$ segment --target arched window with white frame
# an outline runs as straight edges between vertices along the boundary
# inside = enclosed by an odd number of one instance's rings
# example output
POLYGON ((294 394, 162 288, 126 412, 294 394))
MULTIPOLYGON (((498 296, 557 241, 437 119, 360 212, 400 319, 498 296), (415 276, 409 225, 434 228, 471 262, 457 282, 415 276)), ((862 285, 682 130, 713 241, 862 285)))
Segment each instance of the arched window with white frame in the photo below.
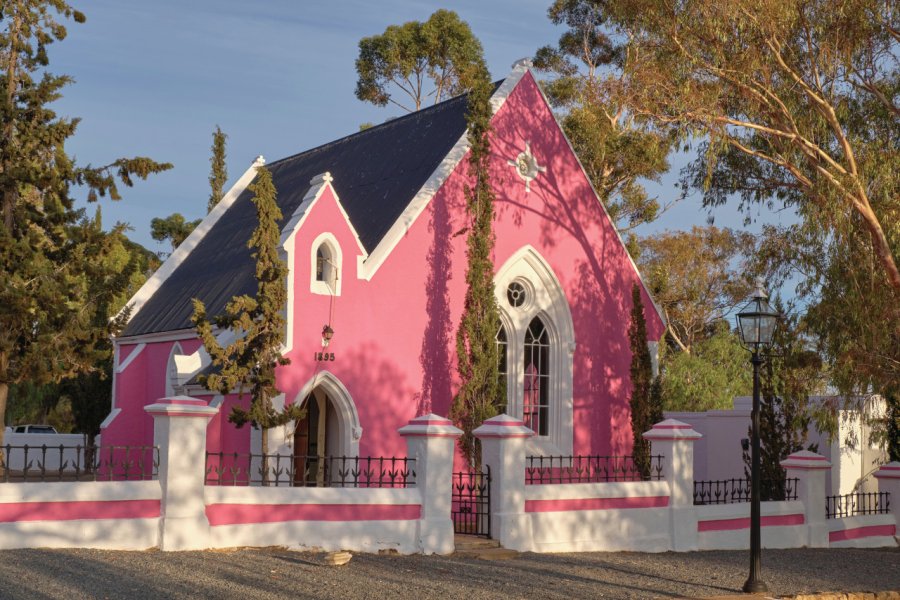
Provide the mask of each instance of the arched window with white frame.
POLYGON ((341 269, 342 257, 340 247, 334 235, 326 232, 318 236, 311 245, 311 278, 310 288, 312 293, 324 295, 340 295, 341 269))
POLYGON ((548 264, 532 246, 525 246, 507 260, 495 276, 495 297, 500 308, 502 324, 497 334, 500 373, 507 386, 507 413, 520 419, 537 434, 527 442, 527 452, 537 455, 568 455, 572 453, 574 441, 574 408, 572 396, 573 378, 574 330, 568 303, 559 281, 548 264))

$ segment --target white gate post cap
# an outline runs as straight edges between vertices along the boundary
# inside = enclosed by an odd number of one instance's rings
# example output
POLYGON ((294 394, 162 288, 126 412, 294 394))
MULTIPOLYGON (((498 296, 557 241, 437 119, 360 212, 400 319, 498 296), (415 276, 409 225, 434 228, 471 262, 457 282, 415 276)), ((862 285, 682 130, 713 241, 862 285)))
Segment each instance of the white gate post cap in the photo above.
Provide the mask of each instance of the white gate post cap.
POLYGON ((534 431, 524 425, 523 421, 515 418, 506 414, 502 414, 484 421, 482 425, 475 429, 473 433, 478 439, 493 438, 529 438, 535 435, 534 431))
POLYGON ((831 468, 831 463, 823 456, 814 452, 804 450, 793 453, 784 460, 780 462, 780 465, 785 468, 804 470, 822 470, 831 468))
POLYGON ((453 425, 449 419, 432 413, 417 417, 409 421, 408 425, 401 427, 398 431, 399 435, 406 437, 451 437, 456 438, 462 435, 463 431, 453 425))
POLYGON ((873 476, 879 479, 900 479, 900 462, 894 461, 881 466, 880 469, 873 476))
POLYGON ((219 413, 219 408, 208 406, 206 401, 186 396, 176 396, 159 399, 156 403, 144 407, 145 411, 152 415, 186 416, 211 417, 219 413))
POLYGON ((642 437, 649 440, 683 440, 692 441, 704 437, 700 433, 694 430, 690 424, 673 419, 667 419, 656 424, 648 431, 643 433, 642 437))

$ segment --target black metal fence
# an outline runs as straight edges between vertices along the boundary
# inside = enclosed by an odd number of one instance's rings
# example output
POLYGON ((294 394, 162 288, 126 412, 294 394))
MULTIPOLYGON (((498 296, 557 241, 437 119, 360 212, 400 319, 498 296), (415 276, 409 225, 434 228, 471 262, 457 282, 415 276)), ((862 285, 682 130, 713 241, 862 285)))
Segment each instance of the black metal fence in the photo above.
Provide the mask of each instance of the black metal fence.
POLYGON ((845 495, 826 496, 826 515, 827 519, 849 517, 857 515, 886 514, 890 512, 890 492, 872 492, 870 493, 856 493, 845 495))
POLYGON ((526 458, 526 484, 556 484, 658 480, 662 479, 662 455, 650 456, 649 472, 643 472, 637 465, 633 456, 580 455, 582 456, 530 456, 526 458))
POLYGON ((206 452, 206 484, 225 486, 260 485, 288 487, 403 488, 415 486, 415 459, 391 457, 303 456, 267 454, 212 453, 206 452))
POLYGON ((45 445, 2 445, 2 467, 0 471, 0 483, 30 482, 155 480, 158 476, 159 456, 158 446, 87 446, 45 445))
POLYGON ((490 467, 485 465, 482 472, 475 471, 453 472, 451 514, 454 527, 454 533, 465 534, 487 537, 491 537, 490 516, 490 496, 491 478, 490 467))
MULTIPOLYGON (((729 479, 728 480, 694 481, 694 505, 700 505, 742 503, 751 501, 751 479, 729 479)), ((769 491, 763 495, 760 500, 767 501, 797 500, 798 478, 784 479, 784 486, 762 486, 769 491)))

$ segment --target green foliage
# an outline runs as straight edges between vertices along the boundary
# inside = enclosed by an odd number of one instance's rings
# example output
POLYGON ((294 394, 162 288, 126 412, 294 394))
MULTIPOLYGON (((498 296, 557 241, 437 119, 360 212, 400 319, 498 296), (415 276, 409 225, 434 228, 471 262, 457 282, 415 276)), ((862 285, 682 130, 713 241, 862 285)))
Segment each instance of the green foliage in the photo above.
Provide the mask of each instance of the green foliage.
POLYGON ((885 394, 886 409, 886 413, 884 417, 884 435, 885 441, 884 446, 886 450, 888 462, 896 461, 900 461, 900 394, 896 390, 892 390, 885 394))
POLYGON ((91 283, 101 272, 118 282, 117 273, 106 273, 102 261, 97 262, 95 236, 85 234, 79 222, 83 215, 73 207, 72 186, 85 186, 89 202, 107 194, 114 200, 120 197, 118 182, 130 187, 135 180, 172 167, 143 157, 119 159, 103 167, 77 166, 65 152, 64 143, 75 131, 77 120, 60 118, 49 108, 71 79, 47 72, 49 45, 65 38, 66 30, 60 19, 84 20, 83 15, 61 0, 45 1, 25 0, 4 5, 0 40, 0 136, 0 270, 5 274, 0 280, 0 418, 5 414, 8 385, 28 381, 37 386, 63 379, 91 369, 97 354, 96 346, 108 336, 107 330, 93 327, 93 314, 108 300, 109 292, 96 292, 91 283))
POLYGON ((211 169, 209 180, 211 191, 210 197, 208 201, 207 214, 215 207, 222 198, 224 191, 224 186, 227 180, 226 151, 226 141, 227 135, 222 132, 218 125, 213 135, 213 143, 211 149, 212 154, 210 159, 211 169))
POLYGON ((211 319, 207 318, 205 305, 200 299, 194 299, 193 323, 218 372, 201 378, 201 383, 210 389, 226 395, 237 389, 240 396, 249 388, 251 402, 249 410, 234 406, 228 420, 240 428, 249 422, 262 429, 262 453, 268 453, 268 429, 301 418, 303 413, 298 404, 287 405, 283 411, 276 411, 271 400, 281 393, 276 386, 275 373, 277 367, 289 364, 289 360, 281 355, 285 326, 284 311, 287 299, 286 279, 288 267, 278 254, 280 238, 279 222, 283 216, 276 203, 276 191, 269 170, 258 166, 256 181, 248 187, 254 194, 253 202, 257 211, 258 225, 247 244, 256 262, 257 297, 236 296, 226 306, 225 313, 211 319), (226 347, 220 345, 213 332, 213 326, 230 329, 236 334, 236 340, 226 347))
POLYGON ((641 296, 641 288, 636 282, 632 289, 632 305, 630 323, 628 332, 631 354, 630 372, 632 388, 630 399, 631 424, 634 442, 633 451, 635 467, 646 477, 650 476, 651 465, 650 442, 642 436, 657 422, 662 420, 659 386, 654 384, 651 355, 649 349, 643 302, 641 296))
POLYGON ((493 249, 495 240, 492 227, 494 194, 489 178, 490 146, 489 136, 492 113, 490 102, 492 90, 489 73, 481 57, 465 67, 463 73, 467 81, 474 82, 468 97, 467 120, 470 149, 468 166, 471 185, 466 185, 465 192, 468 219, 466 289, 463 313, 456 336, 457 366, 461 384, 451 406, 450 416, 464 432, 459 442, 463 454, 472 466, 480 466, 480 446, 471 432, 485 420, 503 411, 505 400, 504 388, 499 376, 496 335, 500 325, 499 312, 494 295, 493 249))
POLYGON ((752 253, 755 243, 752 235, 728 229, 693 226, 690 231, 668 231, 641 239, 639 265, 653 297, 662 309, 666 317, 670 337, 683 352, 690 354, 697 342, 710 338, 716 331, 716 323, 729 315, 747 296, 751 289, 743 274, 745 253, 752 253))
POLYGON ((151 237, 155 240, 161 242, 168 240, 173 251, 184 241, 202 220, 186 221, 183 215, 179 213, 174 213, 164 218, 153 218, 151 221, 151 237))
POLYGON ((707 206, 739 201, 749 221, 760 207, 794 210, 800 218, 796 225, 768 229, 765 247, 772 269, 800 280, 800 295, 808 310, 805 327, 818 338, 819 351, 829 360, 834 385, 848 396, 888 390, 900 379, 900 214, 900 117, 897 65, 900 54, 896 6, 883 0, 833 0, 758 2, 622 0, 607 5, 611 21, 629 34, 629 51, 637 58, 623 82, 638 109, 656 120, 706 139, 682 182, 702 191, 707 206))
POLYGON ((655 181, 670 168, 666 157, 678 141, 665 126, 654 125, 634 111, 621 82, 623 70, 629 67, 631 57, 626 51, 625 40, 608 25, 604 5, 590 0, 555 0, 547 13, 552 22, 567 27, 556 45, 539 48, 534 60, 536 67, 554 76, 543 86, 552 104, 562 111, 561 124, 600 198, 620 232, 627 232, 642 224, 654 221, 664 209, 658 199, 647 194, 643 181, 655 181))
POLYGON ((675 350, 667 351, 661 359, 663 365, 661 379, 662 396, 667 411, 699 412, 718 409, 732 409, 734 396, 750 395, 752 388, 752 373, 748 361, 749 354, 743 347, 737 334, 730 330, 727 321, 720 321, 712 325, 713 335, 694 343, 690 353, 675 350))
POLYGON ((432 14, 426 22, 410 21, 401 25, 390 25, 382 34, 364 38, 359 43, 359 56, 355 62, 358 75, 356 95, 360 100, 382 106, 392 103, 410 112, 419 109, 430 95, 435 103, 470 89, 477 83, 478 73, 470 66, 483 60, 481 45, 468 26, 455 12, 442 9, 432 14), (396 91, 405 93, 413 102, 415 107, 406 107, 395 98, 396 91), (425 90, 429 80, 433 86, 432 91, 425 90))

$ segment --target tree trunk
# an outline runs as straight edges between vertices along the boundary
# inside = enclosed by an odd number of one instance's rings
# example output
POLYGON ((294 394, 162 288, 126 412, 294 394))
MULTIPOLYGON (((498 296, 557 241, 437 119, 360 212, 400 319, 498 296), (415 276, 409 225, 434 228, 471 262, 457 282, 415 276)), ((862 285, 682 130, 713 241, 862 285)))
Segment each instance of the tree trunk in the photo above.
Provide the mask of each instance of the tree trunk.
POLYGON ((269 465, 267 453, 268 445, 268 428, 261 426, 261 443, 262 459, 261 463, 262 467, 262 485, 266 487, 269 483, 269 476, 268 467, 269 465))

